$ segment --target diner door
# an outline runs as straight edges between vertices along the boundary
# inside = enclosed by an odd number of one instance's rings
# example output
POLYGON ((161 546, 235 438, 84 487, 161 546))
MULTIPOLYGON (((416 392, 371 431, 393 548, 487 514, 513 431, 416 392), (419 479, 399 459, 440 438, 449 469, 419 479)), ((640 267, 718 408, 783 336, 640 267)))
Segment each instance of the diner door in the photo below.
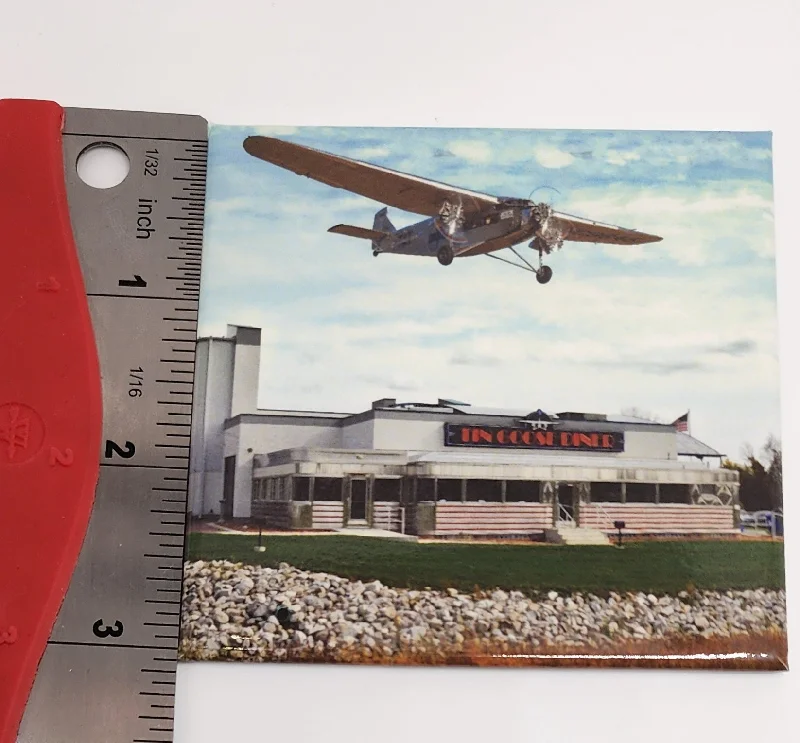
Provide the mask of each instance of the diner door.
POLYGON ((350 482, 350 506, 348 524, 367 524, 367 509, 368 505, 367 492, 367 482, 366 478, 352 478, 350 482))
POLYGON ((220 503, 221 517, 224 519, 229 519, 233 517, 235 476, 236 470, 236 456, 229 456, 224 459, 223 482, 223 497, 220 503))
POLYGON ((572 484, 564 483, 559 483, 557 492, 558 506, 557 522, 562 525, 570 524, 574 525, 575 521, 575 509, 574 500, 576 496, 576 489, 572 484))

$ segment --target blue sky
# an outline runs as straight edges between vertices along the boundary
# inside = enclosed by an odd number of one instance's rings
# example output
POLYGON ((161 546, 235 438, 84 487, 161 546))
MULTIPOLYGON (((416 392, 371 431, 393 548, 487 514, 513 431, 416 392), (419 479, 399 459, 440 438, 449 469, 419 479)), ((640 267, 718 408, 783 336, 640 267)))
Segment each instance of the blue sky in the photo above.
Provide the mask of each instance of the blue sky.
MULTIPOLYGON (((200 334, 223 334, 227 323, 252 324, 263 328, 260 407, 359 412, 379 397, 427 401, 446 396, 486 406, 615 413, 634 406, 667 422, 691 408, 692 434, 737 459, 745 442, 759 447, 769 433, 779 434, 778 374, 770 135, 765 133, 250 127, 212 127, 205 263, 201 301, 200 334), (433 259, 388 255, 372 258, 368 242, 327 233, 328 227, 342 222, 370 227, 379 203, 305 179, 247 155, 241 147, 244 137, 258 132, 478 191, 550 201, 556 209, 664 236, 661 243, 631 247, 567 244, 547 261, 555 271, 551 284, 539 286, 532 275, 484 257, 463 258, 444 268, 433 259)), ((396 227, 419 220, 418 216, 389 209, 396 227)))

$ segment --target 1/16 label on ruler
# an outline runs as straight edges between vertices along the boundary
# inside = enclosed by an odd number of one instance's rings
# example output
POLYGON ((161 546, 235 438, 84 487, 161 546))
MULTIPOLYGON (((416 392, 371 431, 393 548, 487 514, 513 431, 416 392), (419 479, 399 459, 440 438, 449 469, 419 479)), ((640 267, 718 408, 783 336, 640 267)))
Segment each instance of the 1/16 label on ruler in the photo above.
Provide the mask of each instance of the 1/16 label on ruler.
POLYGON ((116 466, 130 465, 156 467, 185 466, 189 460, 190 423, 197 316, 196 300, 165 300, 94 296, 88 300, 96 335, 103 380, 104 432, 100 455, 101 464, 116 466), (149 331, 158 328, 157 336, 149 331))

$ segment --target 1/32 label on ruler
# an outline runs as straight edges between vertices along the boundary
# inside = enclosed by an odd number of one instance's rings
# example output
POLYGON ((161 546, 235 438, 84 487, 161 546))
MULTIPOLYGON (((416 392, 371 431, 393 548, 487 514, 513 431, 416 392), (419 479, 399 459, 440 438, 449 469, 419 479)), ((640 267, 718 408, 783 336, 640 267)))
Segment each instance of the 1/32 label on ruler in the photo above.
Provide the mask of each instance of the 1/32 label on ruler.
POLYGON ((207 140, 188 141, 174 137, 162 137, 158 140, 144 139, 135 135, 113 138, 113 144, 124 151, 131 163, 130 174, 115 188, 99 190, 84 183, 79 176, 75 165, 82 152, 98 143, 98 137, 76 131, 91 124, 86 121, 71 122, 68 118, 64 140, 65 166, 71 209, 74 214, 91 214, 91 219, 73 220, 73 228, 84 271, 84 280, 88 294, 96 295, 198 298, 199 294, 207 151, 207 140))

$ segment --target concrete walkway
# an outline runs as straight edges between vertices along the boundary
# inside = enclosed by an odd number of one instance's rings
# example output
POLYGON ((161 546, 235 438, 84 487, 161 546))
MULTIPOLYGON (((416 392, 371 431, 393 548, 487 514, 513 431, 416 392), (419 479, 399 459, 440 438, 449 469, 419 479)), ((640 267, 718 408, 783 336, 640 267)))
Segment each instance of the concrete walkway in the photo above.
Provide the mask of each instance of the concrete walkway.
POLYGON ((418 537, 413 535, 403 534, 393 531, 376 528, 371 528, 345 527, 335 531, 336 534, 350 536, 369 537, 400 540, 407 541, 418 541, 418 537))
MULTIPOLYGON (((346 527, 341 529, 331 530, 319 530, 309 531, 299 530, 295 531, 287 530, 262 530, 263 537, 274 536, 331 536, 339 534, 343 535, 392 539, 407 541, 418 541, 418 536, 408 535, 378 528, 358 527, 346 527)), ((257 536, 259 531, 257 526, 249 525, 242 529, 236 529, 214 522, 208 522, 203 524, 202 530, 197 530, 198 533, 219 533, 228 535, 251 536, 257 536)))

